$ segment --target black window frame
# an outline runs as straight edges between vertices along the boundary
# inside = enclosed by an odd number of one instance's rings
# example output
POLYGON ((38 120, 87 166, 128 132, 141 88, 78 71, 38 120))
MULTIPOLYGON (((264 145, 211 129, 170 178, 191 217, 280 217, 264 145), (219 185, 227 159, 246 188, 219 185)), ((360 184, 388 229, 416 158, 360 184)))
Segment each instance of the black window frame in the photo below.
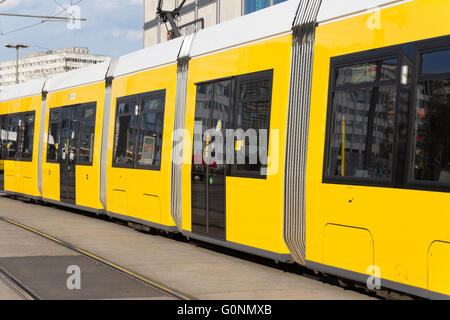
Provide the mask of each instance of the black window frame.
MULTIPOLYGON (((233 119, 232 123, 235 130, 240 129, 237 128, 238 106, 241 102, 240 98, 241 92, 241 85, 258 81, 270 80, 270 92, 268 93, 269 101, 266 120, 267 122, 267 159, 269 159, 270 142, 271 120, 273 97, 273 89, 274 69, 268 70, 242 75, 236 77, 234 106, 232 104, 232 109, 233 119)), ((230 168, 230 176, 236 177, 260 179, 267 179, 267 169, 265 174, 257 173, 256 171, 252 171, 237 169, 238 165, 236 162, 236 151, 234 151, 235 163, 230 168)), ((236 138, 235 136, 233 146, 236 144, 236 138)), ((258 158, 259 156, 259 143, 258 145, 258 158)), ((261 99, 254 99, 258 101, 261 99)))
MULTIPOLYGON (((232 127, 227 129, 237 130, 237 119, 238 115, 237 111, 238 107, 237 107, 240 102, 241 84, 249 83, 259 81, 269 80, 270 84, 269 103, 267 115, 268 132, 267 143, 267 159, 269 159, 270 141, 271 121, 273 98, 274 76, 274 69, 268 69, 266 70, 226 77, 205 81, 195 83, 196 89, 196 95, 197 93, 197 88, 201 85, 214 84, 230 80, 232 84, 231 101, 229 115, 229 122, 232 127)), ((267 173, 261 174, 262 172, 238 170, 237 168, 235 147, 236 143, 236 138, 234 135, 233 148, 235 164, 230 165, 229 163, 226 167, 226 176, 233 177, 266 180, 267 178, 267 173)), ((226 136, 224 140, 225 145, 228 146, 227 141, 230 137, 226 136)), ((212 107, 214 107, 214 91, 211 98, 212 100, 212 107)), ((226 148, 225 149, 227 153, 231 151, 226 148)), ((259 149, 258 151, 258 157, 259 155, 259 149)))
POLYGON ((4 115, 0 115, 0 160, 2 161, 6 160, 6 150, 7 136, 6 139, 3 138, 2 131, 4 131, 6 135, 7 133, 7 114, 2 114, 4 115))
MULTIPOLYGON (((330 63, 330 72, 328 90, 326 130, 322 179, 322 183, 327 184, 359 186, 368 187, 395 188, 400 189, 450 193, 450 183, 442 183, 431 181, 414 180, 412 177, 414 164, 416 107, 417 99, 417 89, 422 68, 422 55, 428 53, 450 49, 450 35, 443 36, 365 51, 337 57, 332 57, 330 63), (350 61, 349 65, 373 61, 379 56, 384 59, 383 53, 399 50, 400 69, 405 65, 409 65, 408 84, 401 83, 401 74, 397 77, 401 84, 398 86, 395 127, 395 138, 393 162, 393 182, 388 184, 376 183, 365 180, 356 181, 348 178, 327 176, 327 163, 329 155, 330 123, 330 113, 332 94, 334 87, 335 70, 332 63, 360 57, 362 60, 350 61), (402 94, 408 99, 408 103, 401 103, 402 94), (404 117, 405 123, 399 123, 399 116, 404 117), (399 110, 400 103, 406 110, 399 110), (369 58, 364 60, 364 56, 369 58)), ((449 73, 439 75, 432 75, 428 78, 437 79, 440 75, 443 80, 448 78, 449 73)))
MULTIPOLYGON (((135 169, 134 165, 136 157, 134 154, 132 163, 115 163, 117 145, 116 144, 116 134, 119 135, 120 133, 120 127, 117 134, 117 122, 119 114, 118 111, 119 105, 122 103, 131 102, 135 107, 138 106, 139 100, 138 101, 139 93, 134 95, 127 96, 121 97, 116 99, 116 111, 114 121, 114 132, 113 143, 112 166, 114 168, 122 168, 135 169)), ((139 114, 134 116, 137 118, 137 123, 139 119, 139 114)), ((131 114, 135 114, 135 108, 134 110, 131 114)), ((137 141, 137 137, 135 140, 135 146, 137 141)), ((138 130, 138 128, 135 129, 138 130)))
POLYGON ((82 166, 92 166, 95 152, 96 129, 97 123, 97 103, 95 102, 89 102, 91 103, 87 103, 81 104, 79 105, 80 111, 79 113, 80 117, 80 128, 78 133, 77 150, 77 155, 76 157, 77 161, 77 165, 82 166), (94 129, 93 133, 94 135, 94 139, 91 152, 92 154, 92 160, 88 161, 85 161, 81 160, 80 153, 81 144, 82 138, 82 131, 84 119, 84 112, 89 108, 93 108, 94 110, 94 129))
MULTIPOLYGON (((136 144, 135 165, 136 169, 144 170, 159 171, 161 170, 163 156, 164 136, 165 109, 166 103, 166 90, 158 90, 139 95, 139 102, 138 128, 138 131, 136 136, 137 140, 136 144), (142 165, 138 163, 137 157, 139 153, 139 150, 142 150, 141 142, 140 140, 141 134, 142 114, 153 113, 161 114, 162 116, 161 144, 161 150, 160 161, 158 165, 142 165), (144 100, 159 98, 163 98, 164 104, 161 109, 148 111, 143 111, 144 100)), ((155 143, 155 148, 157 145, 155 143)))
POLYGON ((59 147, 61 135, 61 119, 62 107, 58 107, 56 108, 51 108, 49 111, 49 120, 48 124, 47 141, 47 151, 46 162, 49 163, 60 163, 58 149, 55 150, 56 159, 50 159, 48 158, 49 154, 49 146, 48 139, 50 135, 50 131, 52 123, 57 123, 58 125, 58 142, 54 141, 55 145, 57 143, 59 147), (52 115, 55 111, 59 113, 57 121, 52 121, 52 115))
POLYGON ((36 120, 36 112, 34 111, 30 111, 32 112, 27 112, 23 113, 22 117, 22 121, 26 124, 26 118, 31 115, 33 116, 32 129, 33 130, 31 152, 31 157, 24 157, 24 151, 25 147, 24 145, 26 137, 25 135, 25 131, 21 132, 21 139, 20 137, 21 143, 21 149, 18 155, 18 160, 21 161, 27 162, 31 162, 33 161, 34 153, 34 142, 35 138, 36 120))
POLYGON ((36 130, 36 111, 29 111, 25 112, 22 112, 6 114, 3 115, 3 119, 5 126, 5 128, 7 135, 5 142, 4 158, 5 161, 28 162, 32 162, 35 155, 35 150, 34 146, 36 130), (10 157, 7 152, 9 152, 7 147, 9 140, 8 136, 9 134, 9 122, 10 118, 14 117, 18 117, 21 122, 25 122, 25 118, 30 115, 33 115, 34 120, 33 121, 33 138, 31 158, 27 158, 23 157, 24 130, 22 130, 20 125, 18 126, 17 137, 17 149, 14 157, 10 157))
POLYGON ((397 183, 397 179, 396 172, 399 165, 397 160, 398 154, 398 142, 399 138, 398 131, 398 124, 399 102, 401 83, 401 71, 403 63, 402 54, 403 53, 402 46, 395 46, 382 48, 365 52, 360 52, 331 58, 330 65, 330 69, 327 104, 326 123, 322 179, 322 182, 326 184, 334 184, 362 186, 384 187, 393 188, 397 183), (368 88, 381 87, 395 82, 396 88, 395 115, 394 124, 393 150, 392 153, 392 175, 390 179, 381 179, 358 177, 347 177, 328 175, 328 172, 333 123, 332 124, 334 110, 333 106, 334 98, 334 93, 336 89, 341 90, 349 88, 357 88, 366 87, 368 88), (397 72, 395 80, 384 80, 358 84, 348 84, 336 87, 337 75, 337 69, 344 67, 389 60, 390 59, 397 59, 397 72))
MULTIPOLYGON (((94 108, 94 115, 95 113, 94 122, 94 143, 92 152, 93 156, 95 152, 95 143, 97 120, 97 104, 96 100, 91 102, 83 103, 50 108, 48 114, 48 120, 47 143, 47 148, 46 163, 60 164, 61 160, 58 151, 56 153, 56 159, 49 159, 48 156, 49 152, 48 143, 48 138, 50 134, 51 123, 58 123, 59 136, 58 139, 59 141, 56 143, 60 144, 61 134, 61 129, 62 113, 64 108, 76 107, 79 108, 78 112, 79 118, 78 120, 81 125, 83 115, 86 108, 94 108), (59 112, 58 121, 51 121, 51 116, 53 112, 59 112)), ((79 156, 80 152, 81 134, 81 129, 79 129, 78 132, 76 151, 76 166, 93 166, 93 161, 81 161, 79 156)))
POLYGON ((116 104, 114 122, 114 131, 112 161, 112 167, 116 168, 152 171, 161 171, 163 155, 164 139, 165 112, 167 101, 167 89, 161 89, 142 93, 119 97, 116 100, 116 104), (162 106, 162 110, 154 111, 148 111, 143 113, 155 112, 162 113, 163 124, 162 128, 161 157, 160 165, 144 165, 138 164, 137 156, 140 146, 141 123, 143 111, 143 101, 149 98, 156 98, 159 97, 163 97, 164 105, 162 106), (134 105, 138 107, 138 114, 135 115, 137 124, 135 142, 136 149, 134 154, 132 163, 119 163, 115 162, 116 154, 116 138, 118 114, 119 105, 128 102, 133 102, 134 105))
POLYGON ((413 87, 413 95, 410 108, 410 119, 409 117, 410 126, 408 134, 407 170, 405 174, 406 176, 406 181, 405 188, 409 189, 440 192, 450 192, 450 182, 446 183, 426 180, 417 180, 413 178, 415 156, 414 155, 416 145, 415 140, 416 109, 417 97, 417 88, 420 80, 425 80, 450 79, 450 73, 446 73, 437 75, 422 76, 422 55, 439 51, 450 50, 450 36, 437 37, 439 38, 423 40, 415 43, 415 53, 413 87))

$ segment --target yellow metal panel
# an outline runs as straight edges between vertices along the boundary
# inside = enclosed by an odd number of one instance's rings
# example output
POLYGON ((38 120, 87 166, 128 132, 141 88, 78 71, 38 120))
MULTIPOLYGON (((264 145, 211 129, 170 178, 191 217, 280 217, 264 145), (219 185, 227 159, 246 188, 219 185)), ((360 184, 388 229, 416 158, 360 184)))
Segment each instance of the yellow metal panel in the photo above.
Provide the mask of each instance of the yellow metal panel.
POLYGON ((371 270, 370 267, 374 265, 373 256, 373 241, 370 234, 367 230, 345 226, 341 226, 329 224, 325 227, 323 235, 324 239, 323 250, 323 264, 337 267, 343 269, 351 269, 362 274, 371 274, 371 270))
POLYGON ((139 206, 135 213, 135 217, 139 219, 150 221, 154 221, 160 223, 161 219, 161 202, 158 196, 148 195, 143 194, 138 201, 139 206))
POLYGON ((176 226, 171 216, 170 205, 172 136, 174 125, 174 116, 176 89, 177 67, 176 64, 119 78, 113 80, 111 113, 109 129, 108 160, 107 200, 108 212, 124 215, 167 226, 176 226), (164 118, 164 126, 161 167, 160 171, 116 168, 112 168, 116 107, 116 100, 120 97, 166 89, 166 96, 164 118), (159 199, 160 207, 160 215, 158 212, 156 199, 159 199), (152 200, 148 200, 150 196, 152 200))
MULTIPOLYGON (((306 238, 307 248, 306 252, 308 260, 320 263, 322 258, 323 229, 328 224, 350 225, 369 230, 373 237, 374 245, 374 264, 380 267, 382 278, 425 289, 427 288, 428 262, 426 258, 430 244, 436 240, 450 241, 450 216, 444 208, 450 207, 450 197, 445 193, 358 186, 322 184, 326 117, 327 110, 330 62, 331 57, 450 34, 450 21, 447 16, 450 11, 450 2, 441 0, 417 0, 408 3, 384 9, 375 16, 371 13, 319 26, 317 30, 314 66, 306 185, 307 227, 306 238), (374 23, 374 18, 379 19, 374 23)), ((359 271, 363 258, 353 257, 348 262, 345 267, 351 271, 359 271)), ((450 292, 446 284, 446 289, 441 291, 450 292)))
POLYGON ((76 165, 76 204, 81 206, 93 208, 98 209, 102 208, 100 201, 99 195, 100 183, 100 174, 99 167, 96 166, 97 170, 92 167, 94 166, 86 166, 76 165))
POLYGON ((431 246, 429 250, 428 259, 429 263, 428 272, 428 288, 430 291, 450 295, 450 243, 445 242, 435 241, 431 246))
MULTIPOLYGON (((44 162, 43 171, 43 198, 58 201, 60 201, 60 169, 59 164, 49 163, 44 162)), ((44 160, 46 157, 44 155, 44 160)))
POLYGON ((109 199, 108 203, 108 210, 110 211, 114 210, 114 213, 132 216, 133 212, 129 209, 128 208, 128 196, 126 190, 114 189, 109 193, 112 196, 107 198, 109 199))
MULTIPOLYGON (((255 179, 228 177, 226 181, 226 234, 227 240, 237 243, 282 254, 289 253, 283 239, 283 180, 285 131, 289 89, 292 36, 286 35, 218 53, 195 59, 190 62, 186 117, 186 130, 192 134, 185 141, 184 151, 183 182, 183 229, 191 232, 191 175, 192 136, 195 114, 196 88, 195 83, 267 70, 274 69, 273 92, 270 122, 272 130, 278 130, 279 135, 277 143, 269 143, 269 157, 279 161, 273 163, 274 174, 270 175, 265 179, 255 179)), ((271 131, 271 137, 275 137, 275 131, 271 131)))

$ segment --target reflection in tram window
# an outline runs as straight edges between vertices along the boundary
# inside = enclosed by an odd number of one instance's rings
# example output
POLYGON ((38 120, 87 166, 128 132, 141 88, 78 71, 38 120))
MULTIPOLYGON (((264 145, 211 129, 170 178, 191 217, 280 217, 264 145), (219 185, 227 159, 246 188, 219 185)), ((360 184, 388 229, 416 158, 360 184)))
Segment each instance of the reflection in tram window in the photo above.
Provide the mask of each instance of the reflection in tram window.
POLYGON ((2 128, 2 152, 6 152, 5 159, 19 161, 31 161, 33 154, 34 135, 35 115, 35 111, 15 114, 11 114, 4 118, 5 124, 2 128))
MULTIPOLYGON (((0 119, 1 131, 0 140, 1 138, 0 147, 0 160, 4 161, 6 157, 7 135, 7 116, 1 116, 0 119)), ((0 170, 3 170, 3 165, 4 165, 3 161, 0 165, 0 170)))
POLYGON ((21 148, 19 157, 23 160, 32 160, 33 153, 34 135, 34 123, 35 121, 34 117, 34 113, 24 114, 23 121, 21 127, 21 131, 22 139, 21 148))
POLYGON ((193 172, 204 173, 205 169, 205 164, 209 164, 210 168, 221 169, 221 164, 225 163, 229 165, 227 175, 254 178, 265 178, 267 170, 268 146, 272 92, 273 70, 269 70, 234 77, 230 79, 220 79, 213 82, 198 84, 196 100, 193 154, 193 172))
POLYGON ((80 133, 80 140, 79 153, 78 164, 92 164, 94 148, 95 134, 96 106, 92 105, 87 105, 89 106, 84 106, 81 120, 80 133))
POLYGON ((144 98, 141 111, 140 118, 139 142, 137 162, 138 165, 144 167, 153 167, 159 171, 161 164, 161 160, 163 136, 164 108, 165 96, 163 95, 148 98, 144 98))
POLYGON ((11 160, 15 160, 16 159, 18 144, 18 136, 19 128, 21 120, 19 115, 13 115, 15 116, 10 116, 8 119, 8 124, 7 131, 8 129, 7 142, 7 159, 11 160))
POLYGON ((136 147, 137 121, 137 116, 135 110, 136 105, 134 101, 127 101, 129 102, 118 103, 116 124, 114 152, 114 163, 131 167, 133 166, 136 147))
POLYGON ((60 142, 60 125, 59 121, 60 117, 60 110, 52 110, 50 114, 50 119, 48 135, 47 148, 47 162, 53 162, 58 160, 58 150, 60 142))
POLYGON ((116 115, 116 121, 114 141, 114 149, 113 166, 118 167, 144 169, 153 170, 160 170, 162 154, 164 114, 165 100, 165 90, 157 91, 118 99, 116 115))
POLYGON ((329 151, 327 165, 327 175, 331 177, 345 177, 384 180, 392 179, 397 89, 396 79, 397 59, 386 60, 340 68, 336 71, 337 75, 336 86, 333 93, 329 139, 329 151))
POLYGON ((193 166, 192 170, 195 172, 204 173, 207 171, 205 166, 206 162, 204 158, 204 151, 206 151, 207 143, 203 137, 205 130, 210 129, 210 112, 212 101, 214 84, 209 83, 207 84, 202 84, 197 87, 197 92, 196 101, 194 131, 193 157, 192 162, 193 162, 193 166))
POLYGON ((450 183, 450 70, 450 50, 423 54, 422 73, 417 88, 416 117, 415 128, 413 178, 417 181, 428 181, 438 183, 450 183))
POLYGON ((236 149, 236 155, 237 163, 235 169, 238 175, 247 174, 264 176, 267 169, 267 163, 268 143, 270 123, 270 110, 272 95, 272 79, 266 75, 262 75, 260 79, 253 80, 240 83, 239 92, 239 100, 235 110, 236 114, 235 117, 236 121, 235 126, 237 129, 241 129, 243 133, 255 132, 255 137, 243 136, 241 137, 237 136, 237 140, 242 142, 236 149), (245 163, 240 163, 239 159, 245 159, 245 163))

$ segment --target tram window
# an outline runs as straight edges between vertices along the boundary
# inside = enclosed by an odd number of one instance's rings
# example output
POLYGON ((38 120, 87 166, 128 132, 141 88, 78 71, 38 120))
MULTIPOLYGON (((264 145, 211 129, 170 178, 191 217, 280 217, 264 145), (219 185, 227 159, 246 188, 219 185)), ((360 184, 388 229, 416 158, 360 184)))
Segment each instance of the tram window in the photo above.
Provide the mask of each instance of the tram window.
POLYGON ((94 148, 95 134, 96 107, 95 105, 94 105, 88 105, 83 107, 81 118, 80 137, 80 144, 79 151, 78 164, 85 165, 92 165, 94 148))
POLYGON ((422 57, 422 75, 432 75, 450 73, 450 49, 444 50, 425 54, 422 57))
POLYGON ((207 142, 204 138, 204 134, 211 126, 211 107, 212 103, 214 83, 199 84, 197 89, 195 113, 195 117, 193 139, 194 137, 192 160, 193 164, 192 168, 193 172, 202 173, 206 173, 206 169, 205 165, 208 160, 204 158, 208 153, 206 152, 207 142))
POLYGON ((137 167, 145 169, 152 169, 159 170, 161 165, 161 160, 163 137, 164 113, 165 97, 165 93, 143 98, 141 105, 141 110, 139 118, 138 154, 137 155, 137 167))
POLYGON ((32 113, 28 113, 23 116, 21 120, 21 131, 22 141, 20 145, 20 152, 19 156, 21 160, 27 161, 31 161, 33 154, 34 135, 34 131, 35 115, 33 111, 32 113))
POLYGON ((397 91, 396 73, 397 67, 397 58, 383 61, 375 61, 370 63, 347 66, 336 69, 336 79, 331 102, 331 114, 328 133, 328 155, 326 173, 327 177, 340 177, 376 180, 392 180, 395 122, 397 91))
POLYGON ((138 107, 135 99, 117 103, 115 135, 114 152, 114 157, 113 166, 120 167, 126 167, 133 168, 135 158, 138 123, 137 119, 138 117, 138 107))
POLYGON ((60 110, 52 110, 50 113, 50 119, 48 135, 47 150, 47 162, 56 162, 58 159, 58 152, 60 140, 60 110))
POLYGON ((450 128, 449 124, 450 118, 450 50, 445 50, 424 54, 422 57, 422 73, 419 77, 417 87, 417 96, 416 105, 414 145, 412 176, 415 181, 427 181, 435 183, 450 184, 450 128))
POLYGON ((21 122, 21 117, 18 115, 13 115, 8 117, 8 121, 7 130, 8 130, 7 137, 7 156, 6 158, 10 160, 16 160, 17 156, 18 147, 19 129, 21 122))
POLYGON ((236 132, 235 162, 234 173, 237 175, 266 176, 267 168, 267 164, 270 122, 270 114, 272 94, 272 74, 262 73, 259 75, 250 75, 253 79, 247 81, 244 77, 240 79, 239 86, 238 103, 235 109, 235 129, 240 130, 236 132))
POLYGON ((6 155, 7 135, 7 117, 5 116, 1 116, 0 119, 1 130, 1 134, 0 139, 1 137, 0 148, 0 160, 4 160, 6 155))

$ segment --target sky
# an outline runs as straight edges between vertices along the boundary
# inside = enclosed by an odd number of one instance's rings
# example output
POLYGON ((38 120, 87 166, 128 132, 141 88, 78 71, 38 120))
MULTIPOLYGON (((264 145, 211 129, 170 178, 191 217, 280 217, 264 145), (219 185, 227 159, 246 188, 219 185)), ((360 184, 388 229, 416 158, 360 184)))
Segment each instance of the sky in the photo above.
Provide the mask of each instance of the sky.
POLYGON ((27 49, 21 49, 20 55, 51 49, 56 49, 74 46, 88 47, 91 53, 117 57, 141 49, 143 45, 143 0, 7 0, 0 4, 0 13, 9 13, 35 15, 50 16, 61 13, 57 16, 65 17, 70 16, 68 12, 63 10, 70 7, 71 2, 79 7, 81 18, 87 18, 87 22, 82 22, 79 29, 69 29, 65 22, 52 22, 40 23, 43 19, 10 17, 0 16, 0 61, 15 60, 15 50, 3 47, 10 43, 21 43, 31 46, 27 49), (33 24, 39 24, 20 31, 14 31, 33 24))

